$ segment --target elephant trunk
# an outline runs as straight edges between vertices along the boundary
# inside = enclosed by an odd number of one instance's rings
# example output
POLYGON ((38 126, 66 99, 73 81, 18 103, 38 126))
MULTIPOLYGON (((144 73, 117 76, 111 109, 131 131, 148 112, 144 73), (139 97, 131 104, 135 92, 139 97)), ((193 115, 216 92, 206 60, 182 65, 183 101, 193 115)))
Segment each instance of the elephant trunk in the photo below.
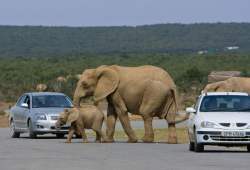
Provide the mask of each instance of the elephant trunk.
POLYGON ((184 121, 188 119, 190 114, 188 113, 184 113, 186 114, 176 114, 175 119, 175 123, 179 123, 184 121))
POLYGON ((73 99, 73 103, 74 107, 80 107, 80 97, 78 96, 74 96, 73 99))
POLYGON ((79 87, 77 87, 74 94, 73 99, 73 103, 74 107, 80 107, 80 103, 81 97, 79 93, 79 89, 78 91, 79 87))

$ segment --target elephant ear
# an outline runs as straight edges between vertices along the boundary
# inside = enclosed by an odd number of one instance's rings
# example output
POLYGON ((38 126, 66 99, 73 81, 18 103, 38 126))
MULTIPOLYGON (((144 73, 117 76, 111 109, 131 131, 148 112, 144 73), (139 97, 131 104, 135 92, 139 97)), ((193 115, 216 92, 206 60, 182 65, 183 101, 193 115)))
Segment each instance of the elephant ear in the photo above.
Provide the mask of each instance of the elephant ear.
POLYGON ((98 68, 97 68, 96 72, 97 82, 96 88, 94 94, 94 99, 96 102, 101 100, 105 98, 116 90, 118 86, 119 82, 119 77, 116 71, 113 69, 106 66, 102 66, 98 68))
POLYGON ((79 112, 74 110, 72 110, 69 114, 67 121, 66 125, 67 124, 70 124, 78 119, 79 115, 79 112))

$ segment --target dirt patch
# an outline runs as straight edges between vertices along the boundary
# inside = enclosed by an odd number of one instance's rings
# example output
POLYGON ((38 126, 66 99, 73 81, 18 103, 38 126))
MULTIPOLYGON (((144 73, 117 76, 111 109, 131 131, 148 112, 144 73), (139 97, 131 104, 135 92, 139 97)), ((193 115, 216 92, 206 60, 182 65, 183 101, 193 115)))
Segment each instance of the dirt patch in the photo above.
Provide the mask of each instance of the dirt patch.
POLYGON ((4 110, 9 109, 9 108, 11 104, 12 103, 8 103, 1 101, 0 102, 0 114, 4 112, 4 110))
POLYGON ((9 126, 8 123, 8 117, 4 116, 0 116, 0 128, 8 127, 9 126))
POLYGON ((7 127, 8 127, 8 117, 4 115, 6 114, 5 111, 5 110, 9 108, 10 104, 11 103, 8 103, 0 101, 0 128, 7 127))

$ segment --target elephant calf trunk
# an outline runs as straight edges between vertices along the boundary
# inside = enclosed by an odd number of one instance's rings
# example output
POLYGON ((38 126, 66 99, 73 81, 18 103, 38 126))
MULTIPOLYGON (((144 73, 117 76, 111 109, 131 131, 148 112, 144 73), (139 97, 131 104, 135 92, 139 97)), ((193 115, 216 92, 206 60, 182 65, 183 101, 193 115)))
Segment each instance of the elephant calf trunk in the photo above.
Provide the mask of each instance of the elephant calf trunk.
POLYGON ((73 102, 74 107, 80 107, 80 98, 78 98, 74 97, 73 102))

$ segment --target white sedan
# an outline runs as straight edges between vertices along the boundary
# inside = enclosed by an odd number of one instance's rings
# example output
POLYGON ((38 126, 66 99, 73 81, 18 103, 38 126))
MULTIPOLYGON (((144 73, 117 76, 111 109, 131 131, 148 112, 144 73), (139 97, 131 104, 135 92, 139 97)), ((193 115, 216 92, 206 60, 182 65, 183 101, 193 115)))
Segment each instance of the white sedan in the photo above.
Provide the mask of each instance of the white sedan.
POLYGON ((192 151, 200 152, 204 151, 204 146, 207 145, 234 146, 247 146, 247 151, 250 152, 250 97, 247 93, 235 92, 208 92, 200 95, 195 106, 193 107, 186 108, 186 112, 190 113, 188 128, 190 143, 189 149, 192 151))

